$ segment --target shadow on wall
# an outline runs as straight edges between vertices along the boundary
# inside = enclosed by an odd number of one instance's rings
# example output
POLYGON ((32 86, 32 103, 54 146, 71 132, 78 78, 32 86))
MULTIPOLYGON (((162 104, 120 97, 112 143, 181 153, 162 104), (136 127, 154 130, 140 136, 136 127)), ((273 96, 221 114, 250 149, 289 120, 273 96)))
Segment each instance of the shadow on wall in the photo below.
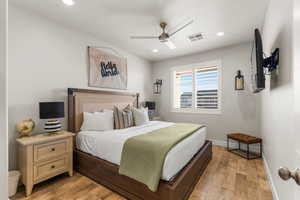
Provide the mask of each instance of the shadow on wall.
MULTIPOLYGON (((279 65, 278 65, 276 70, 271 73, 270 75, 266 75, 266 76, 270 76, 270 79, 266 78, 266 81, 269 81, 270 89, 271 90, 275 90, 279 88, 284 87, 288 85, 292 84, 292 79, 293 69, 286 66, 290 66, 292 61, 292 53, 290 49, 288 48, 283 48, 288 45, 286 45, 286 40, 283 39, 284 35, 284 34, 281 30, 277 36, 275 41, 276 41, 272 47, 272 50, 276 48, 281 47, 280 51, 289 51, 284 55, 289 55, 290 57, 291 58, 286 61, 291 63, 286 63, 284 64, 282 63, 283 59, 279 58, 279 65)), ((284 54, 280 54, 280 56, 282 55, 284 54)), ((267 83, 266 86, 268 85, 267 83)))
POLYGON ((16 123, 17 123, 22 120, 29 119, 33 119, 36 123, 35 109, 36 105, 31 105, 19 104, 17 105, 13 105, 9 106, 8 111, 8 119, 9 125, 8 123, 9 143, 9 169, 12 170, 17 169, 17 148, 16 138, 20 136, 19 135, 16 131, 16 123))
POLYGON ((237 100, 239 109, 241 113, 241 116, 246 120, 250 120, 256 118, 257 107, 256 100, 256 95, 252 93, 252 92, 249 85, 245 83, 245 89, 242 91, 236 91, 237 93, 237 100), (244 105, 247 104, 247 106, 244 105))
POLYGON ((39 133, 45 132, 44 129, 44 123, 48 120, 39 120, 39 101, 56 101, 60 100, 65 102, 65 118, 59 120, 62 122, 62 128, 65 129, 67 128, 67 90, 59 89, 54 89, 51 95, 47 94, 49 96, 56 97, 50 99, 48 98, 36 100, 33 99, 31 104, 19 104, 9 105, 8 112, 8 119, 9 125, 8 123, 9 143, 9 169, 11 170, 18 169, 17 148, 16 138, 20 137, 16 130, 16 124, 22 120, 31 119, 35 122, 36 125, 32 135, 39 133))

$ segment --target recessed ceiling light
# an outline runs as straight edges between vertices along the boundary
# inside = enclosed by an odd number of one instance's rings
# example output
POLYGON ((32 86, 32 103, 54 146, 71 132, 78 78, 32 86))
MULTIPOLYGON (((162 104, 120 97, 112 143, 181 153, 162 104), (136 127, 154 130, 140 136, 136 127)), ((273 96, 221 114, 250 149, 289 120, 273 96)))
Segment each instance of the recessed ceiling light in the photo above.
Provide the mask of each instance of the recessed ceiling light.
POLYGON ((75 4, 74 0, 62 0, 64 4, 69 5, 67 6, 71 6, 75 4))
POLYGON ((216 35, 220 37, 223 36, 224 36, 225 33, 223 32, 218 32, 216 35))
POLYGON ((153 49, 152 51, 153 53, 157 53, 158 51, 158 49, 153 49))

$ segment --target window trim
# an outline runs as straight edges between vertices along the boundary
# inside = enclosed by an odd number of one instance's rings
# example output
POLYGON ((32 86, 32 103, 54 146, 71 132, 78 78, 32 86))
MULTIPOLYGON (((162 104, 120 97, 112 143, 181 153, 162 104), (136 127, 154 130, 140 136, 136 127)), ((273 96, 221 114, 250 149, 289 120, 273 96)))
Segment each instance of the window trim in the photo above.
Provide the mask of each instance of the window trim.
POLYGON ((212 60, 214 61, 209 61, 198 63, 188 64, 190 65, 177 66, 170 68, 170 84, 171 88, 170 93, 170 111, 176 113, 181 113, 202 114, 222 114, 222 61, 220 60, 212 60), (194 99, 196 89, 195 84, 195 70, 208 67, 212 67, 210 66, 217 66, 218 72, 218 109, 210 109, 196 108, 195 105, 195 97, 194 99), (192 108, 175 108, 174 105, 174 75, 175 71, 179 71, 177 70, 192 70, 193 72, 193 89, 194 91, 192 95, 192 108))

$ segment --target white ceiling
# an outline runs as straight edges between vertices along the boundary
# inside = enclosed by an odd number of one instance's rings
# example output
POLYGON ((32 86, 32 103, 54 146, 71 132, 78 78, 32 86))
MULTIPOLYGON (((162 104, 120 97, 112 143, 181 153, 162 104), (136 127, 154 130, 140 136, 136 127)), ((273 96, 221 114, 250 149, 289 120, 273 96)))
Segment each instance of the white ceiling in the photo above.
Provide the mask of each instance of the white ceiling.
POLYGON ((103 40, 149 60, 156 61, 164 59, 198 52, 235 44, 252 40, 254 28, 258 27, 262 27, 267 6, 269 0, 75 0, 75 5, 71 7, 64 5, 61 0, 10 0, 16 4, 33 10, 52 19, 93 34, 98 36, 103 40), (194 23, 182 31, 178 33, 171 39, 177 48, 175 50, 171 50, 157 40, 133 40, 129 38, 132 35, 159 35, 161 31, 158 24, 162 21, 167 22, 170 27, 181 25, 189 19, 194 19, 194 23), (191 43, 187 40, 187 36, 193 34, 203 32, 207 37, 203 40, 191 43), (215 36, 218 31, 224 31, 226 36, 220 37, 215 36), (158 49, 159 53, 153 53, 151 49, 158 49))

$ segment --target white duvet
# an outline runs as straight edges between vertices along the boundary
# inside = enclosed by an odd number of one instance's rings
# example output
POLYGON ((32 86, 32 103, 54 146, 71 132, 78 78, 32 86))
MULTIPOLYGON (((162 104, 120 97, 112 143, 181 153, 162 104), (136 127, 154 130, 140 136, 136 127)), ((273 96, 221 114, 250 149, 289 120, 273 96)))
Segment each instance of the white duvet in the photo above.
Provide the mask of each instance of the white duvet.
MULTIPOLYGON (((175 123, 167 122, 155 121, 151 121, 144 125, 124 129, 108 131, 81 131, 78 135, 76 140, 77 142, 77 148, 84 152, 85 152, 115 164, 120 165, 121 158, 123 146, 127 139, 137 135, 146 134, 152 131, 173 125, 175 123)), ((206 129, 207 128, 203 127, 196 132, 179 143, 172 148, 168 153, 165 160, 161 179, 168 181, 180 171, 191 159, 205 143, 206 135, 206 129)))

